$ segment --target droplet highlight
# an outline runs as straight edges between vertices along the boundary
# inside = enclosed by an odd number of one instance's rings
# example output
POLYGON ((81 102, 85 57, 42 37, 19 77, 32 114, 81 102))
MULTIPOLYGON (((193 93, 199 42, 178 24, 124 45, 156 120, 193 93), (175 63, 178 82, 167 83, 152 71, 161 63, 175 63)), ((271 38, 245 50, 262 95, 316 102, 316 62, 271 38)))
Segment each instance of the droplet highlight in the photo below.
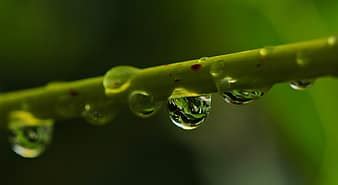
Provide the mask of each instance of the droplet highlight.
POLYGON ((102 126, 100 125, 105 125, 111 122, 114 120, 118 112, 116 107, 112 104, 107 103, 103 105, 101 104, 93 104, 89 103, 84 105, 84 109, 81 115, 87 122, 93 125, 102 126))
POLYGON ((224 100, 228 103, 238 105, 242 105, 247 104, 253 102, 263 96, 266 93, 262 90, 254 89, 247 89, 243 90, 231 90, 225 91, 221 94, 224 100))
POLYGON ((332 47, 336 45, 337 41, 337 37, 336 36, 332 36, 328 38, 327 42, 330 47, 332 47))
POLYGON ((9 129, 11 133, 9 140, 12 146, 12 150, 17 154, 22 157, 27 158, 35 158, 40 156, 44 152, 51 141, 52 137, 54 121, 46 118, 46 120, 36 118, 31 114, 27 112, 21 111, 16 111, 11 113, 10 118, 9 129))
POLYGON ((200 126, 206 119, 211 109, 211 95, 203 95, 201 96, 192 97, 170 98, 168 100, 168 107, 169 117, 172 122, 177 126, 185 130, 191 130, 196 128, 200 126))
POLYGON ((290 87, 295 90, 303 90, 307 89, 307 88, 312 86, 314 82, 314 80, 310 80, 307 79, 303 80, 298 80, 290 82, 290 87))
POLYGON ((129 107, 132 112, 136 115, 140 117, 145 118, 149 117, 155 114, 160 108, 162 104, 163 103, 155 101, 154 96, 147 92, 142 90, 137 90, 130 93, 129 98, 129 107))

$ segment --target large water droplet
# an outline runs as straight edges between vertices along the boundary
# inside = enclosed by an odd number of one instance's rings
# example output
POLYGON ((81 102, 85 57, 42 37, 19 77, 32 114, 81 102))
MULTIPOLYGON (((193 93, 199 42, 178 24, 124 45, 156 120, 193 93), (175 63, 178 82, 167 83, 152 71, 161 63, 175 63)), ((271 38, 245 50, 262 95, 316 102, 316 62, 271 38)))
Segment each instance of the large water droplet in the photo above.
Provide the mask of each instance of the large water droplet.
POLYGON ((129 66, 119 66, 113 68, 106 73, 104 77, 103 84, 106 91, 106 93, 115 94, 115 93, 119 93, 123 91, 129 87, 129 83, 128 83, 131 77, 132 76, 140 70, 136 68, 129 66))
POLYGON ((204 96, 189 97, 173 98, 169 98, 168 101, 168 105, 169 117, 172 122, 177 126, 185 130, 191 130, 196 128, 202 124, 206 119, 211 109, 211 95, 202 95, 204 96))
POLYGON ((107 103, 103 105, 99 104, 93 104, 87 103, 89 104, 85 104, 84 109, 82 113, 83 118, 89 123, 95 125, 104 125, 110 122, 116 117, 117 113, 118 112, 116 107, 113 104, 107 103))
POLYGON ((290 82, 290 87, 295 90, 304 90, 309 87, 313 85, 314 81, 314 80, 309 79, 305 79, 303 80, 298 80, 290 82))
POLYGON ((227 103, 239 105, 247 104, 252 102, 258 99, 264 95, 264 91, 263 90, 253 89, 247 89, 243 90, 232 90, 224 91, 222 94, 222 96, 227 103))
POLYGON ((129 107, 132 112, 136 115, 140 117, 145 118, 149 117, 156 113, 160 108, 162 103, 160 102, 156 102, 153 96, 149 93, 145 91, 137 90, 135 91, 133 91, 129 96, 129 107))
POLYGON ((16 111, 10 114, 10 118, 9 129, 12 136, 8 139, 12 145, 13 151, 22 157, 27 158, 35 158, 39 156, 43 153, 50 142, 52 137, 53 127, 53 120, 48 120, 50 119, 45 120, 39 119, 35 117, 31 114, 27 112, 21 111, 16 111))

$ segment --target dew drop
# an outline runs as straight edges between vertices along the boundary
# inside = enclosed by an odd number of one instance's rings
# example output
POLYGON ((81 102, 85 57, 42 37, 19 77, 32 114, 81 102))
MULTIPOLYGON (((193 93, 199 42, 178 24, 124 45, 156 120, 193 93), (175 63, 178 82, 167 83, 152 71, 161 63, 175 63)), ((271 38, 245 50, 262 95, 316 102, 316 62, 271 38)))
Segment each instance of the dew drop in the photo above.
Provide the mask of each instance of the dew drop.
POLYGON ((91 124, 101 126, 99 125, 104 125, 110 122, 115 118, 117 114, 117 110, 115 106, 112 104, 106 103, 105 105, 95 104, 89 104, 89 103, 84 105, 84 109, 81 115, 87 122, 91 124))
POLYGON ((206 119, 211 109, 211 95, 204 95, 200 96, 190 97, 172 98, 168 98, 168 107, 169 117, 172 122, 177 126, 185 130, 191 130, 196 128, 200 126, 206 119))
POLYGON ((210 58, 206 57, 203 57, 199 59, 200 62, 204 62, 208 60, 210 58))
POLYGON ((259 53, 262 58, 268 57, 266 56, 270 53, 269 52, 267 48, 263 48, 259 50, 259 53))
POLYGON ((12 146, 12 150, 17 154, 22 157, 27 158, 34 158, 38 157, 45 151, 47 146, 51 142, 53 129, 54 121, 49 119, 44 120, 36 118, 31 114, 27 112, 21 111, 16 111, 10 114, 10 118, 9 129, 11 133, 9 140, 12 146))
POLYGON ((132 112, 136 115, 140 117, 145 118, 149 117, 155 114, 160 108, 162 103, 160 102, 156 102, 153 96, 149 93, 145 91, 139 90, 135 90, 137 91, 133 91, 129 96, 129 107, 132 112))
POLYGON ((103 84, 106 91, 106 93, 119 93, 123 91, 129 87, 129 83, 128 83, 131 77, 139 71, 137 68, 129 66, 119 66, 113 68, 106 73, 104 77, 103 84))
POLYGON ((223 92, 225 90, 231 88, 236 82, 237 84, 237 79, 233 78, 229 76, 226 76, 226 77, 219 79, 215 79, 216 86, 219 92, 223 92))
POLYGON ((247 104, 252 102, 258 99, 264 95, 265 94, 263 90, 253 89, 246 89, 244 90, 232 90, 224 91, 222 94, 223 99, 228 103, 232 104, 241 105, 247 104))
POLYGON ((295 90, 304 90, 309 87, 313 85, 314 81, 315 80, 304 79, 306 80, 298 80, 290 82, 290 87, 295 90))
POLYGON ((336 36, 332 36, 328 38, 327 42, 330 47, 332 47, 336 45, 337 41, 337 40, 336 36))
POLYGON ((221 61, 220 61, 216 63, 211 66, 210 69, 209 73, 215 78, 218 78, 224 75, 225 71, 224 73, 224 63, 221 61))
POLYGON ((300 67, 305 66, 308 64, 310 59, 302 52, 298 52, 300 53, 297 53, 296 60, 296 62, 300 67))

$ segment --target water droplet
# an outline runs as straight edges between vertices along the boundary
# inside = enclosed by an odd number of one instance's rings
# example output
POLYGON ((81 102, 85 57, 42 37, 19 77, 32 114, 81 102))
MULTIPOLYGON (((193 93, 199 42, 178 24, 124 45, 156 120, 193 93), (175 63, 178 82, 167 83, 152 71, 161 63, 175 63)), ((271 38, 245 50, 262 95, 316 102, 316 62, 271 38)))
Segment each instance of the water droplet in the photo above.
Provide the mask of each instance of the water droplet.
POLYGON ((50 142, 52 138, 53 126, 53 120, 46 119, 46 120, 39 119, 35 117, 31 114, 27 112, 21 111, 16 111, 10 114, 10 118, 9 129, 12 135, 9 139, 10 143, 12 144, 12 148, 14 152, 21 156, 25 158, 35 158, 39 156, 43 153, 50 142))
POLYGON ((211 76, 215 77, 213 78, 218 78, 223 76, 225 72, 224 71, 224 62, 222 61, 220 61, 214 64, 210 67, 210 72, 211 76))
POLYGON ((185 130, 191 130, 196 128, 202 124, 205 120, 209 113, 211 109, 211 95, 204 95, 200 96, 192 97, 170 98, 168 100, 168 105, 169 117, 172 122, 177 126, 185 130))
POLYGON ((336 36, 332 36, 330 37, 329 37, 327 41, 328 45, 332 47, 336 45, 337 41, 337 40, 336 36))
POLYGON ((309 62, 309 58, 305 56, 307 55, 304 54, 304 52, 298 52, 296 58, 296 63, 301 67, 307 65, 309 62))
POLYGON ((268 54, 269 52, 267 48, 263 48, 259 50, 259 53, 262 58, 265 58, 268 54))
POLYGON ((309 87, 313 85, 314 81, 315 80, 304 79, 306 80, 298 80, 290 82, 290 87, 295 90, 304 90, 309 87))
POLYGON ((199 59, 200 62, 204 62, 208 60, 210 58, 206 57, 203 57, 199 59))
POLYGON ((222 94, 222 96, 227 103, 239 105, 247 104, 252 102, 258 99, 264 95, 264 91, 262 90, 255 89, 249 90, 251 89, 247 89, 243 90, 232 90, 224 91, 222 94))
POLYGON ((217 79, 215 80, 216 86, 219 92, 221 92, 226 91, 224 90, 231 88, 236 82, 237 84, 237 79, 235 79, 229 76, 226 76, 226 77, 219 79, 217 79))
POLYGON ((162 103, 160 102, 156 102, 153 96, 147 92, 146 91, 136 90, 137 91, 133 91, 129 96, 129 107, 132 112, 136 115, 140 117, 145 118, 149 117, 155 114, 160 108, 162 103))
POLYGON ((139 71, 137 68, 129 66, 119 66, 113 68, 106 73, 104 77, 103 84, 106 91, 106 93, 115 94, 115 93, 119 93, 125 90, 129 87, 129 83, 128 83, 131 77, 139 71))
POLYGON ((118 111, 114 105, 110 103, 105 103, 104 105, 102 104, 86 104, 84 105, 84 109, 82 113, 82 117, 89 123, 91 124, 101 126, 99 125, 104 125, 112 121, 116 116, 118 111))

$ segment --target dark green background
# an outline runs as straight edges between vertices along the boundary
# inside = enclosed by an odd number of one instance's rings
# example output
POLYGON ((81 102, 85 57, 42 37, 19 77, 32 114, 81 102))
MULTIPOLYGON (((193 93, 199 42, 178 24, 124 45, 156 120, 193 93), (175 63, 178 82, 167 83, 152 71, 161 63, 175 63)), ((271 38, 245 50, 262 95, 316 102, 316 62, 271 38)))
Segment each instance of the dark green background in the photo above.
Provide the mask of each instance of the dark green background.
MULTIPOLYGON (((200 184, 221 185, 225 184, 240 185, 294 185, 314 183, 332 185, 337 184, 337 135, 338 81, 333 79, 320 79, 312 88, 305 92, 294 92, 285 84, 275 86, 267 96, 255 104, 246 106, 227 105, 216 95, 214 96, 213 109, 206 124, 193 131, 183 131, 171 124, 164 109, 157 115, 149 119, 141 119, 134 116, 127 110, 123 111, 114 122, 105 127, 93 127, 78 119, 61 122, 56 125, 54 141, 45 154, 37 159, 23 159, 15 155, 10 149, 5 131, 0 131, 0 184, 96 184, 173 184, 177 185, 200 184)), ((43 85, 51 81, 75 80, 101 75, 115 65, 132 65, 140 68, 203 57, 332 35, 338 32, 338 1, 330 0, 259 0, 207 0, 162 0, 156 1, 106 0, 0 0, 0 88, 3 92, 43 85)))

